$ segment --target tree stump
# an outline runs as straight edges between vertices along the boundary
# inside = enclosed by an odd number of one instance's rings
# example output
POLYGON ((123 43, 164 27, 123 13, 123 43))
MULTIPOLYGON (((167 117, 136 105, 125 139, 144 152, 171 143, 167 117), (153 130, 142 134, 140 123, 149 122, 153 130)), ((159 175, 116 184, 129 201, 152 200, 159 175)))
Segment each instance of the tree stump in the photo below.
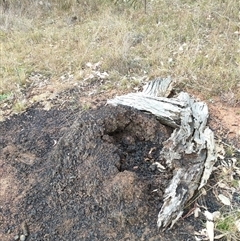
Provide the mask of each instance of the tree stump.
POLYGON ((206 126, 208 117, 208 109, 205 103, 196 101, 186 93, 182 92, 174 98, 166 98, 171 91, 172 87, 171 78, 165 79, 157 79, 145 85, 142 92, 127 94, 108 101, 109 104, 116 105, 123 105, 130 106, 139 110, 150 112, 156 116, 161 123, 175 128, 170 138, 163 143, 162 160, 166 161, 167 167, 171 169, 174 174, 172 179, 164 194, 164 203, 158 215, 158 220, 157 224, 159 228, 165 228, 170 224, 170 228, 182 215, 184 206, 188 200, 192 197, 196 190, 200 189, 206 184, 211 172, 216 159, 214 136, 213 132, 206 126))

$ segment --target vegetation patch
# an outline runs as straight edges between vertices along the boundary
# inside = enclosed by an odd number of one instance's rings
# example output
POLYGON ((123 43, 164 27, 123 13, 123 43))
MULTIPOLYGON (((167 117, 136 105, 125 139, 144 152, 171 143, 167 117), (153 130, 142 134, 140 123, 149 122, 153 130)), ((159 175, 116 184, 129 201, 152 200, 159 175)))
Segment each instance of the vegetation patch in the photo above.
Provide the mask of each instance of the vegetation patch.
POLYGON ((209 2, 203 0, 197 1, 173 1, 169 3, 165 1, 119 1, 102 0, 78 1, 73 0, 63 1, 35 1, 31 0, 17 1, 6 0, 1 3, 0 35, 2 40, 1 47, 1 92, 14 91, 29 82, 29 76, 33 72, 51 72, 50 82, 56 83, 55 88, 57 89, 60 82, 60 76, 66 72, 73 75, 72 82, 84 81, 84 77, 79 73, 84 69, 87 62, 96 62, 101 61, 103 70, 108 72, 113 86, 121 79, 127 79, 131 83, 131 77, 146 75, 151 78, 158 76, 164 77, 169 75, 176 79, 182 87, 196 91, 200 91, 205 97, 222 96, 227 93, 232 93, 232 100, 230 104, 235 105, 240 101, 239 70, 239 4, 239 0, 227 1, 221 1, 213 0, 209 2))

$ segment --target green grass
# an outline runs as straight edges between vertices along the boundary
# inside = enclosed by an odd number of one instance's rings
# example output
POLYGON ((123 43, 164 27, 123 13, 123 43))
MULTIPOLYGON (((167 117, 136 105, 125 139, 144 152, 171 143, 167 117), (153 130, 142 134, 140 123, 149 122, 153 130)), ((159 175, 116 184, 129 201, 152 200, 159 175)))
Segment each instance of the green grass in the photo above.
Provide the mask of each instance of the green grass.
POLYGON ((11 94, 10 93, 6 93, 4 94, 0 94, 0 102, 7 99, 11 94))
POLYGON ((235 241, 239 240, 239 233, 238 229, 236 225, 237 219, 239 222, 240 218, 240 209, 236 210, 226 213, 219 218, 216 223, 216 231, 217 229, 220 233, 225 234, 226 239, 235 241))
POLYGON ((220 210, 221 214, 220 218, 215 220, 215 230, 219 232, 226 237, 222 240, 230 240, 235 241, 239 240, 240 233, 239 226, 240 219, 239 196, 239 185, 240 185, 238 168, 239 170, 240 161, 238 153, 234 151, 232 147, 228 146, 225 148, 224 161, 226 164, 222 163, 222 164, 218 166, 218 170, 214 172, 215 178, 216 183, 220 183, 223 184, 221 188, 220 186, 215 190, 216 194, 225 193, 226 197, 230 198, 231 202, 231 207, 225 206, 223 205, 220 210), (234 192, 236 194, 234 199, 232 197, 234 192))

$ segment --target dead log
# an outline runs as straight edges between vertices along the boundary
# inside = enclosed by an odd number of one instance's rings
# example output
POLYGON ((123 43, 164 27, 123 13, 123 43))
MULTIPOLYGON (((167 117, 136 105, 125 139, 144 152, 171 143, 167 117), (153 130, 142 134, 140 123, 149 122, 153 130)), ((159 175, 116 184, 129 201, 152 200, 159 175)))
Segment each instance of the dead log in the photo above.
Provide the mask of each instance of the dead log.
POLYGON ((172 82, 170 78, 165 79, 157 79, 145 85, 142 92, 132 93, 122 96, 118 96, 111 100, 108 100, 108 104, 115 105, 123 105, 130 106, 139 110, 150 112, 158 118, 161 123, 175 128, 169 139, 163 143, 164 147, 161 156, 166 161, 166 165, 173 170, 174 175, 168 186, 165 190, 164 199, 164 203, 158 215, 157 227, 166 229, 170 224, 170 229, 182 215, 184 207, 187 201, 191 199, 196 191, 203 187, 207 183, 216 159, 214 136, 213 132, 207 127, 207 120, 209 115, 207 105, 203 102, 199 102, 192 98, 187 93, 181 92, 176 98, 167 98, 172 89, 172 82))

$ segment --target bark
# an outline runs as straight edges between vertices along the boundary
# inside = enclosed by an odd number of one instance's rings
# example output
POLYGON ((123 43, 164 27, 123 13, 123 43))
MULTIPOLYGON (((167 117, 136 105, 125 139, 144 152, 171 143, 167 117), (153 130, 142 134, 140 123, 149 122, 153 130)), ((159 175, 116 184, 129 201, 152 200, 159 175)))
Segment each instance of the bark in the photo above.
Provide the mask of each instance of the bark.
POLYGON ((130 106, 139 110, 150 112, 158 118, 161 123, 175 128, 170 138, 163 143, 164 147, 160 157, 165 160, 167 165, 174 173, 173 177, 165 191, 164 198, 164 203, 158 215, 157 227, 165 229, 170 225, 170 229, 181 216, 183 212, 184 206, 188 200, 192 198, 195 192, 201 188, 207 183, 216 159, 214 136, 213 132, 207 127, 207 120, 209 115, 207 105, 203 102, 199 102, 192 98, 187 93, 181 92, 176 98, 167 98, 172 90, 172 83, 170 78, 165 79, 157 79, 145 85, 142 92, 132 93, 122 96, 118 96, 113 99, 108 101, 108 104, 115 105, 123 105, 130 106))

